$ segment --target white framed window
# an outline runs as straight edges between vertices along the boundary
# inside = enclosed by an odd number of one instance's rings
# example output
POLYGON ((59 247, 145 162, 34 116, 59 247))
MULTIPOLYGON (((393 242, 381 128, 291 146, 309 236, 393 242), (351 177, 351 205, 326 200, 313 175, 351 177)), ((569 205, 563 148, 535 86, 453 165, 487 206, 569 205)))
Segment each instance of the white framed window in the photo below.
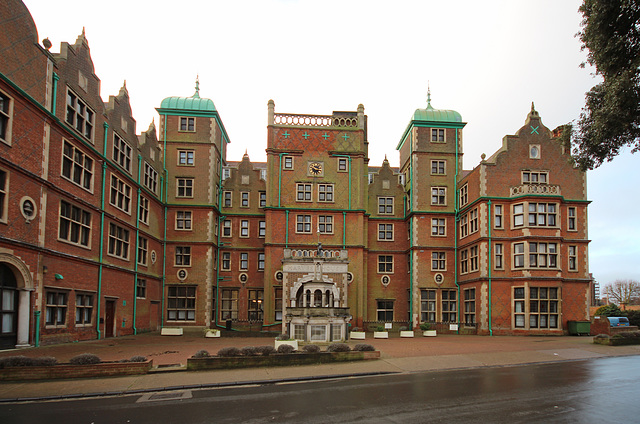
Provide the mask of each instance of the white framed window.
POLYGON ((146 298, 146 280, 144 279, 138 278, 136 281, 136 297, 138 298, 142 298, 142 299, 146 298))
POLYGON ((431 142, 445 142, 445 129, 441 128, 432 128, 431 131, 431 142))
POLYGON ((434 175, 446 175, 446 161, 444 160, 431 160, 431 174, 434 175))
POLYGON ((383 215, 393 215, 394 213, 394 198, 392 197, 378 197, 378 214, 383 215))
POLYGON ((571 245, 569 246, 568 247, 568 267, 569 271, 577 271, 578 267, 577 266, 577 246, 575 245, 571 245))
POLYGON ((514 227, 524 226, 524 204, 516 204, 514 205, 513 206, 513 223, 514 227))
POLYGON ((248 313, 247 317, 250 322, 259 322, 263 320, 263 300, 264 290, 249 290, 248 297, 248 313))
POLYGON ((177 153, 178 153, 178 165, 181 166, 194 166, 195 151, 193 150, 184 150, 180 149, 177 153))
POLYGON ((188 267, 191 266, 191 246, 175 246, 175 255, 174 266, 184 266, 188 267))
POLYGON ((548 184, 548 171, 531 171, 527 170, 521 172, 522 180, 522 184, 548 184))
POLYGON ((377 305, 377 322, 392 322, 394 315, 394 300, 388 299, 380 299, 376 301, 377 305))
POLYGON ((478 231, 478 209, 476 208, 469 212, 469 233, 472 234, 478 231))
POLYGON ((110 204, 115 207, 127 213, 130 213, 131 199, 131 187, 122 180, 117 177, 118 176, 112 174, 111 179, 110 204))
POLYGON ((69 89, 68 88, 67 96, 66 122, 70 125, 88 140, 93 141, 94 125, 95 112, 87 106, 85 102, 69 89))
POLYGON ((184 132, 195 132, 196 128, 195 127, 195 118, 193 117, 181 117, 179 118, 180 124, 179 131, 184 132))
POLYGON ((139 209, 139 221, 144 224, 148 225, 149 221, 149 199, 143 196, 140 196, 139 209))
POLYGON ((322 234, 333 234, 333 216, 329 215, 320 215, 322 216, 318 216, 318 232, 322 234))
POLYGON ((369 185, 373 183, 375 178, 376 173, 372 172, 369 172, 368 175, 368 183, 369 185))
POLYGON ((556 203, 528 203, 528 222, 529 226, 541 226, 556 227, 557 207, 556 203))
POLYGON ((393 273, 394 271, 394 266, 393 256, 391 255, 378 255, 378 273, 393 273))
POLYGON ((126 229, 111 222, 109 225, 108 254, 127 261, 129 258, 129 244, 130 246, 129 230, 126 229))
POLYGON ((232 221, 228 219, 225 219, 223 222, 223 227, 222 236, 225 237, 231 237, 232 235, 232 221))
POLYGON ((300 183, 296 184, 297 201, 311 202, 312 198, 312 184, 304 183, 300 183))
POLYGON ((264 181, 268 180, 267 179, 267 169, 260 169, 260 178, 264 181))
POLYGON ((529 268, 557 268, 557 258, 558 254, 557 249, 557 243, 552 243, 528 242, 529 254, 529 268))
POLYGON ((0 222, 7 222, 7 208, 8 202, 9 180, 9 174, 6 170, 0 169, 0 222))
POLYGON ((341 158, 337 158, 337 168, 338 172, 348 172, 348 160, 349 159, 340 157, 341 158))
POLYGON ((541 150, 540 145, 530 145, 529 148, 529 157, 532 159, 540 159, 541 157, 541 150))
POLYGON ((67 292, 46 290, 46 313, 45 322, 46 326, 65 326, 66 322, 67 308, 67 292))
POLYGON ((286 170, 293 170, 294 168, 294 160, 293 156, 284 156, 283 161, 283 169, 286 170))
POLYGON ((226 168, 223 168, 223 174, 222 179, 225 180, 231 177, 231 170, 232 169, 224 167, 226 168))
POLYGON ((431 205, 436 205, 441 206, 446 205, 446 187, 432 187, 431 190, 431 205))
POLYGON ((192 230, 192 211, 177 210, 176 213, 176 230, 192 230))
POLYGON ((576 219, 576 215, 577 211, 576 207, 568 207, 567 210, 567 227, 568 231, 577 231, 576 219))
POLYGON ((257 262, 258 267, 258 271, 264 271, 265 265, 265 253, 258 253, 258 264, 257 262))
POLYGON ((431 221, 431 235, 434 236, 446 236, 446 222, 444 218, 432 218, 431 221))
POLYGON ((461 274, 465 274, 469 272, 469 253, 468 249, 465 249, 460 251, 460 272, 461 274))
POLYGON ((469 271, 472 272, 477 271, 479 266, 478 261, 478 246, 473 246, 469 248, 469 271))
POLYGON ((148 189, 154 193, 156 193, 158 181, 158 172, 147 162, 145 162, 144 167, 144 184, 148 189))
POLYGON ((147 265, 148 249, 148 239, 145 238, 141 236, 138 236, 138 256, 137 261, 139 265, 145 266, 147 265))
POLYGON ((132 155, 132 149, 130 145, 123 140, 118 134, 114 132, 113 135, 113 160, 125 170, 129 173, 131 173, 132 155))
POLYGON ((311 215, 297 215, 296 218, 296 233, 311 233, 311 215))
POLYGON ((242 270, 248 270, 249 264, 249 255, 247 252, 243 252, 241 253, 240 254, 240 260, 239 269, 242 270))
POLYGON ((240 233, 240 237, 245 237, 243 238, 249 237, 249 220, 241 220, 240 233))
POLYGON ((440 251, 436 251, 431 253, 431 270, 434 271, 446 271, 446 252, 440 251))
POLYGON ((464 214, 460 219, 459 228, 460 226, 460 237, 463 238, 467 236, 468 234, 468 214, 464 214))
POLYGON ((248 208, 249 206, 249 199, 250 193, 248 192, 242 192, 241 191, 240 196, 241 194, 240 207, 244 208, 248 208))
POLYGON ((86 247, 90 247, 91 235, 91 213, 82 209, 65 201, 60 201, 60 212, 59 231, 58 235, 59 239, 74 244, 86 247))
POLYGON ((559 322, 560 310, 560 289, 555 287, 527 287, 513 287, 513 320, 515 328, 528 329, 558 329, 560 324, 559 322))
POLYGON ((266 207, 267 199, 266 191, 259 191, 259 208, 264 208, 266 207))
POLYGON ((224 191, 223 194, 223 206, 226 207, 232 207, 232 203, 233 193, 232 191, 224 191))
POLYGON ((441 290, 442 302, 442 322, 447 323, 453 323, 457 322, 456 316, 457 316, 457 290, 441 290))
POLYGON ((460 205, 461 207, 467 204, 468 202, 468 184, 466 184, 461 187, 459 194, 459 199, 460 205))
POLYGON ((6 94, 0 90, 0 141, 1 141, 11 146, 12 123, 13 111, 13 99, 6 94))
POLYGON ((259 238, 264 238, 266 235, 266 221, 259 221, 259 232, 258 234, 259 238))
POLYGON ((381 241, 393 241, 394 239, 394 225, 392 224, 378 224, 378 240, 381 241))
POLYGON ((318 201, 321 202, 333 202, 334 200, 334 185, 332 184, 318 184, 318 201))
POLYGON ((421 322, 436 322, 436 290, 430 289, 426 290, 420 290, 421 302, 420 304, 421 322))
POLYGON ((476 323, 476 297, 475 288, 464 289, 464 313, 465 319, 464 323, 468 326, 474 326, 476 323))
POLYGON ((524 243, 517 243, 513 244, 513 263, 514 268, 524 268, 525 264, 525 247, 524 243))
POLYGON ((229 252, 223 252, 222 255, 222 270, 229 271, 231 270, 231 253, 229 252))
POLYGON ((63 146, 62 165, 62 169, 61 173, 63 177, 69 180, 79 186, 89 191, 92 191, 94 167, 94 161, 80 150, 67 141, 65 139, 63 146))
POLYGON ((494 228, 499 229, 503 228, 503 206, 501 205, 496 204, 495 206, 494 204, 494 228))
POLYGON ((176 180, 176 190, 177 188, 176 197, 179 198, 193 198, 193 185, 194 181, 193 178, 178 177, 176 180))
POLYGON ((494 268, 497 269, 503 269, 504 265, 504 261, 503 263, 504 257, 503 248, 503 244, 497 242, 494 246, 494 268))
POLYGON ((195 321, 196 307, 196 286, 175 286, 169 286, 167 289, 167 321, 195 321))

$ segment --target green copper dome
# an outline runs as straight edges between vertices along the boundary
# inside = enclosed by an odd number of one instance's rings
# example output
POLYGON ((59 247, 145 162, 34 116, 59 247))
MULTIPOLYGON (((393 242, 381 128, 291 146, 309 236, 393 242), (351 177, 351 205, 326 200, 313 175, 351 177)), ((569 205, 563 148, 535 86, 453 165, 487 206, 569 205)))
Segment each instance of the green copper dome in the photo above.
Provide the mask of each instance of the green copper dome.
POLYGON ((416 109, 413 116, 413 120, 418 121, 445 122, 462 122, 462 118, 460 114, 456 111, 452 110, 446 110, 434 109, 429 103, 426 109, 416 109))
POLYGON ((211 99, 204 98, 200 98, 199 93, 199 78, 196 81, 196 90, 193 96, 189 97, 179 97, 175 96, 166 98, 161 102, 160 109, 184 110, 187 111, 210 112, 215 112, 216 110, 214 103, 211 99))

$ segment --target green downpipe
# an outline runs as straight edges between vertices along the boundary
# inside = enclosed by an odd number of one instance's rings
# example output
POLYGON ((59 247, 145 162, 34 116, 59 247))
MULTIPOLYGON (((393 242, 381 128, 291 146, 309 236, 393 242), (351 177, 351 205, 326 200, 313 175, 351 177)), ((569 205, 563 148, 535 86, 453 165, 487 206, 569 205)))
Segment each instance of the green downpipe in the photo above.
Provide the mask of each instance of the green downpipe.
POLYGON ((36 348, 39 347, 40 343, 40 321, 41 311, 37 310, 35 312, 34 310, 35 323, 35 327, 34 344, 36 348))
POLYGON ((52 99, 52 103, 51 112, 54 116, 56 113, 56 104, 57 92, 59 77, 54 71, 53 76, 53 82, 52 99))
POLYGON ((167 140, 166 136, 167 120, 167 114, 164 114, 163 133, 163 171, 165 179, 164 184, 165 184, 164 193, 164 209, 163 226, 164 230, 163 239, 163 260, 162 283, 161 308, 162 309, 161 316, 161 328, 164 328, 165 305, 165 295, 166 273, 166 255, 167 251, 166 247, 167 241, 167 216, 168 210, 167 206, 168 198, 168 173, 166 167, 166 148, 167 140))
MULTIPOLYGON (((98 288, 97 297, 97 319, 96 321, 97 337, 99 341, 101 338, 100 324, 101 312, 102 284, 103 274, 104 237, 105 200, 106 174, 107 164, 105 160, 102 164, 102 175, 101 198, 101 216, 100 227, 99 262, 98 288)), ((109 126, 107 122, 104 122, 103 158, 106 158, 107 150, 107 146, 108 130, 109 126)))
MULTIPOLYGON (((216 247, 217 251, 216 257, 216 261, 215 302, 214 309, 215 307, 214 324, 215 327, 223 328, 218 323, 218 317, 220 301, 219 298, 219 283, 221 279, 220 274, 220 254, 221 248, 224 244, 221 240, 221 234, 222 224, 227 217, 219 214, 218 219, 217 233, 216 237, 217 243, 216 247)), ((222 181, 222 171, 219 175, 218 194, 217 192, 218 199, 217 203, 219 212, 222 208, 222 196, 223 190, 222 181)))
POLYGON ((138 172, 137 181, 138 185, 137 194, 136 226, 135 260, 134 269, 133 294, 133 322, 132 324, 134 335, 137 335, 136 319, 137 313, 137 285, 138 275, 139 253, 139 245, 140 241, 139 237, 140 231, 140 212, 141 190, 140 186, 141 180, 141 176, 142 156, 138 154, 138 172))
MULTIPOLYGON (((458 234, 459 204, 458 175, 459 177, 459 149, 458 130, 456 127, 455 132, 455 162, 456 166, 455 179, 454 183, 456 188, 455 192, 454 209, 454 280, 457 290, 457 319, 460 324, 461 320, 460 313, 461 309, 460 306, 461 302, 460 291, 460 286, 458 282, 458 250, 458 234)), ((457 334, 460 334, 460 325, 458 325, 457 334)))
MULTIPOLYGON (((409 270, 410 275, 409 298, 409 316, 410 328, 414 328, 413 315, 413 286, 414 282, 413 265, 414 261, 413 254, 414 253, 413 244, 412 217, 409 221, 409 270)), ((414 203, 410 196, 413 192, 414 178, 413 155, 414 157, 413 144, 413 132, 410 132, 410 139, 411 152, 410 159, 410 175, 411 181, 409 186, 410 188, 409 198, 410 206, 409 212, 411 212, 414 203)), ((406 210, 406 203, 405 208, 406 210)))
POLYGON ((488 266, 489 270, 488 283, 488 296, 489 300, 488 304, 489 324, 489 333, 491 337, 493 335, 492 330, 492 233, 491 216, 492 212, 491 209, 492 203, 489 198, 488 205, 488 235, 489 239, 488 244, 489 244, 488 253, 488 266))

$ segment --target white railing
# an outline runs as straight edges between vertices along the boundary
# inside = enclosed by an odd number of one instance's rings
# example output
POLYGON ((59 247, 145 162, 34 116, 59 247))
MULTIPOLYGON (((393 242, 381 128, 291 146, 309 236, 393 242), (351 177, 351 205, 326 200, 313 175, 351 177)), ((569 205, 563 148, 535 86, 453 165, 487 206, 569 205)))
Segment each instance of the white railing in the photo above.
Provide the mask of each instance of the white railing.
POLYGON ((510 187, 510 196, 512 197, 520 195, 526 195, 530 194, 541 195, 561 195, 560 186, 556 185, 536 184, 523 184, 523 185, 512 187, 510 187))
POLYGON ((276 125, 295 126, 327 127, 335 127, 358 128, 358 119, 356 116, 352 117, 337 116, 317 115, 287 114, 282 114, 278 113, 274 115, 274 122, 276 125))

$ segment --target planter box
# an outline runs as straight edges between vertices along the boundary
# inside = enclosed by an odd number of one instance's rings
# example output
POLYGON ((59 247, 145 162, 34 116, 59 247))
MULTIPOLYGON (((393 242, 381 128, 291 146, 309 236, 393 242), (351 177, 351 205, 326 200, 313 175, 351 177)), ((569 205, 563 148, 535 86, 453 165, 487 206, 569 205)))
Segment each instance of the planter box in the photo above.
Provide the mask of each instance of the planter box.
POLYGON ((205 337, 208 338, 218 338, 222 335, 221 334, 220 330, 207 330, 205 334, 205 337))
POLYGON ((355 331, 351 331, 350 334, 350 339, 357 340, 365 340, 366 336, 366 334, 365 332, 355 331))
POLYGON ((427 330, 423 332, 423 337, 436 337, 437 333, 437 331, 435 330, 427 330))
POLYGON ((412 331, 400 331, 400 337, 403 338, 413 338, 414 336, 414 332, 412 331))
POLYGON ((152 367, 153 361, 149 360, 145 362, 107 362, 89 365, 80 365, 62 364, 50 366, 36 366, 0 368, 0 380, 4 381, 27 380, 86 378, 131 375, 138 375, 147 374, 152 367))
POLYGON ((287 366, 351 361, 375 359, 379 359, 380 355, 380 351, 362 352, 350 351, 352 352, 330 352, 308 353, 280 354, 274 354, 267 356, 254 356, 193 358, 188 358, 187 363, 187 370, 194 371, 201 370, 226 369, 252 367, 287 366))
POLYGON ((374 334, 374 338, 377 339, 388 339, 388 332, 386 331, 381 332, 375 331, 374 334))
POLYGON ((274 348, 275 347, 276 351, 280 345, 290 345, 294 347, 294 350, 298 350, 298 341, 296 340, 275 340, 274 348))
POLYGON ((183 328, 179 327, 163 327, 161 331, 161 335, 166 336, 182 336, 183 334, 183 328))

